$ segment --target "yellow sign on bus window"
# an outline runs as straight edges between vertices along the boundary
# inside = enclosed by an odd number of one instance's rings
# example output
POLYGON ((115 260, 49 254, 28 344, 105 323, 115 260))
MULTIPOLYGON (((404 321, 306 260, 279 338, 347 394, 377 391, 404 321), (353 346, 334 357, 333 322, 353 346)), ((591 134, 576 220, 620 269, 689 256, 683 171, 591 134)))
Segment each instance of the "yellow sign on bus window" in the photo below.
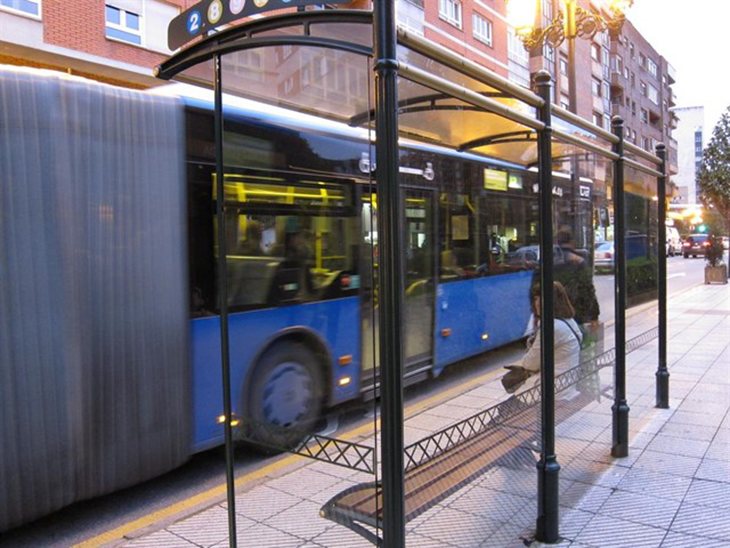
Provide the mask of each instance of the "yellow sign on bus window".
POLYGON ((508 173, 505 171, 487 168, 484 168, 484 188, 488 190, 506 191, 508 187, 508 173))

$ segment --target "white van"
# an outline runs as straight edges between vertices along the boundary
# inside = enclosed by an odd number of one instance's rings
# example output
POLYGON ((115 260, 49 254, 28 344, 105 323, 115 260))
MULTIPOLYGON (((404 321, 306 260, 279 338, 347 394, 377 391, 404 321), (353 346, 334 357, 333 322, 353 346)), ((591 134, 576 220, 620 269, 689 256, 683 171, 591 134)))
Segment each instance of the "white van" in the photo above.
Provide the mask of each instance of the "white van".
POLYGON ((667 256, 674 256, 681 253, 682 249, 682 243, 677 228, 672 226, 666 226, 666 252, 667 256))

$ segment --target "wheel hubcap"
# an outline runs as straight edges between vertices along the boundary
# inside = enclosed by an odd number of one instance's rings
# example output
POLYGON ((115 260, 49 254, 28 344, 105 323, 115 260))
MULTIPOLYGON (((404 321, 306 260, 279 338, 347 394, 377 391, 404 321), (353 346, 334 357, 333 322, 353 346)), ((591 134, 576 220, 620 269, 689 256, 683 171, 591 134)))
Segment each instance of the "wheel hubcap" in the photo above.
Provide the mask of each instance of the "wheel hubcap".
POLYGON ((294 426, 305 418, 310 411, 312 405, 313 393, 312 379, 306 367, 297 362, 288 361, 281 363, 274 368, 265 386, 263 397, 264 416, 267 422, 284 427, 294 426))

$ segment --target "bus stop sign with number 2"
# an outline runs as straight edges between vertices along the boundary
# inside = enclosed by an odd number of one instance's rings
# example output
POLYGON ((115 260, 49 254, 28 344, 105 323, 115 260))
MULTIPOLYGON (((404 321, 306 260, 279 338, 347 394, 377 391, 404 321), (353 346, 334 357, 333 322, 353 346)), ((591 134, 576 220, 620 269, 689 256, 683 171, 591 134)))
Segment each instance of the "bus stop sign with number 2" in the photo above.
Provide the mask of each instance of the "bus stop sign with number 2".
MULTIPOLYGON (((219 26, 230 24, 234 21, 269 11, 307 5, 323 5, 322 0, 204 0, 186 10, 173 19, 168 27, 168 46, 170 50, 175 50, 197 37, 206 34, 219 26)), ((328 0, 328 4, 344 3, 350 0, 328 0)))

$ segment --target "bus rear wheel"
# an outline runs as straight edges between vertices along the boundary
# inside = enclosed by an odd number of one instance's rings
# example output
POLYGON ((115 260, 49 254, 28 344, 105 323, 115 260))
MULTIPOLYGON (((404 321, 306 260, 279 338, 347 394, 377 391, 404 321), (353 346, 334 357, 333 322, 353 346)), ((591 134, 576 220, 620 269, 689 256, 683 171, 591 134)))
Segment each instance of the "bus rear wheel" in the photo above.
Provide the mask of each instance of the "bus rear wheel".
POLYGON ((248 419, 244 425, 247 441, 257 447, 266 451, 289 451, 311 433, 322 411, 323 387, 321 370, 313 353, 306 345, 295 342, 285 342, 276 344, 262 355, 255 370, 248 394, 248 419))

